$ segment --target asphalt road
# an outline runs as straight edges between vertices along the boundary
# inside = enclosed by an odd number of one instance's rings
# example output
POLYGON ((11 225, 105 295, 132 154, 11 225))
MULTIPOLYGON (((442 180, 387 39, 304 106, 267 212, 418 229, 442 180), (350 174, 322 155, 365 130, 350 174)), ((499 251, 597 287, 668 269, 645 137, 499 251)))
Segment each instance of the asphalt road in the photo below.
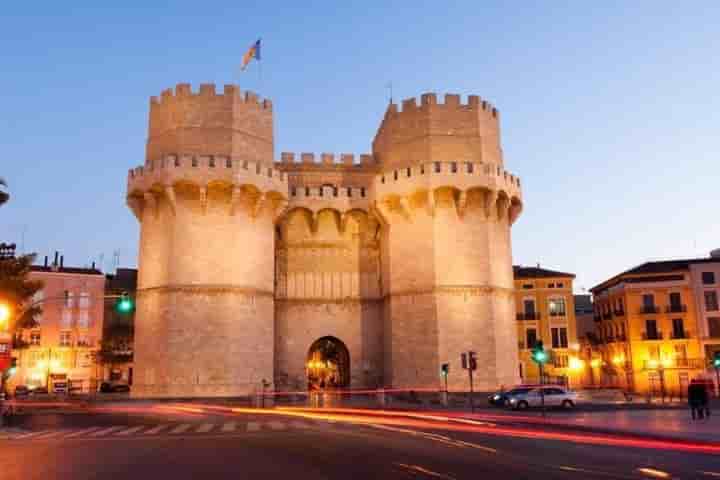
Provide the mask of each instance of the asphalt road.
POLYGON ((0 441, 0 476, 1 480, 66 479, 221 479, 228 478, 359 479, 402 478, 441 480, 491 478, 526 479, 567 478, 720 478, 720 456, 687 452, 579 444, 573 442, 492 435, 448 429, 439 424, 431 427, 375 422, 347 423, 341 416, 315 417, 290 416, 275 413, 237 412, 209 412, 189 406, 140 409, 94 414, 35 415, 17 419, 11 438, 0 441))

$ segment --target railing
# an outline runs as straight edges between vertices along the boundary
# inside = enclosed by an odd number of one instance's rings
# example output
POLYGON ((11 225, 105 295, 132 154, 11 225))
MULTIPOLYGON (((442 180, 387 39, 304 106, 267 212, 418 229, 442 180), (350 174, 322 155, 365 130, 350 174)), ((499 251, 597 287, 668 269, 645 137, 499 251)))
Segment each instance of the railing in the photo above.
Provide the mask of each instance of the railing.
POLYGON ((658 331, 659 332, 643 332, 642 337, 643 340, 662 340, 663 336, 662 332, 658 331))
POLYGON ((561 312, 557 311, 552 311, 548 314, 552 317, 562 317, 566 316, 566 312, 564 311, 561 312))
POLYGON ((645 305, 647 306, 642 306, 640 309, 640 313, 643 314, 656 314, 660 312, 660 311, 659 307, 652 305, 645 305))
POLYGON ((602 318, 600 314, 596 314, 593 316, 593 320, 596 322, 597 322, 601 321, 601 317, 602 318))
POLYGON ((613 313, 613 315, 617 317, 626 315, 624 310, 614 310, 613 313))
POLYGON ((540 313, 538 312, 520 312, 516 314, 517 321, 518 320, 539 320, 540 318, 540 313))
POLYGON ((690 335, 688 331, 673 331, 671 335, 672 340, 673 339, 689 339, 690 335))
POLYGON ((700 358, 675 358, 671 360, 647 360, 643 361, 643 370, 657 370, 680 369, 702 369, 706 366, 704 360, 700 358))
POLYGON ((680 305, 670 305, 666 307, 665 312, 668 313, 682 313, 687 312, 687 307, 684 303, 680 305))
POLYGON ((611 312, 605 312, 604 314, 603 312, 602 318, 607 320, 612 318, 612 316, 611 312))

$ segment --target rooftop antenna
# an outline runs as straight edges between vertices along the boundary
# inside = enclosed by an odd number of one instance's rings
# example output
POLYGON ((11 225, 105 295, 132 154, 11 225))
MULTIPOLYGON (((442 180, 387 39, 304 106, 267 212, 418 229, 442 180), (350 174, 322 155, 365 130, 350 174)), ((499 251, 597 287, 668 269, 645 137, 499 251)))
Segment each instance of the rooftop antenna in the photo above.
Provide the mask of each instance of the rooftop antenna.
POLYGON ((386 87, 389 91, 389 103, 392 104, 393 100, 393 86, 391 81, 386 84, 386 87))
POLYGON ((117 249, 113 251, 112 271, 116 270, 119 265, 120 261, 120 251, 121 250, 117 249))

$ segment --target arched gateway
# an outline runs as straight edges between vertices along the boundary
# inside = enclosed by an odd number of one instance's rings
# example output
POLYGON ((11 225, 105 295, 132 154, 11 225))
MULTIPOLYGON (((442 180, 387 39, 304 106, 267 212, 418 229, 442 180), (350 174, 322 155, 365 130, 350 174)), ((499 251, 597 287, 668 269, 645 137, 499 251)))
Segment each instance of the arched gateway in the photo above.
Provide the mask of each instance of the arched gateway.
POLYGON ((335 337, 329 336, 325 336, 315 341, 308 350, 306 368, 308 384, 309 388, 323 387, 332 388, 334 387, 339 388, 350 386, 350 359, 349 352, 345 344, 340 340, 335 337))

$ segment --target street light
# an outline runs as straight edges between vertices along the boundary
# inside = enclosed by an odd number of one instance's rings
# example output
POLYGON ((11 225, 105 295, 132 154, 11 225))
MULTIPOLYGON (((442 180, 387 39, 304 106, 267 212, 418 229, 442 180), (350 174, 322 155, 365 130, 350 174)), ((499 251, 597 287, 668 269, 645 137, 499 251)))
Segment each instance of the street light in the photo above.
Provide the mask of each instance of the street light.
POLYGON ((10 306, 6 303, 0 303, 0 329, 7 330, 11 314, 11 310, 10 306))

